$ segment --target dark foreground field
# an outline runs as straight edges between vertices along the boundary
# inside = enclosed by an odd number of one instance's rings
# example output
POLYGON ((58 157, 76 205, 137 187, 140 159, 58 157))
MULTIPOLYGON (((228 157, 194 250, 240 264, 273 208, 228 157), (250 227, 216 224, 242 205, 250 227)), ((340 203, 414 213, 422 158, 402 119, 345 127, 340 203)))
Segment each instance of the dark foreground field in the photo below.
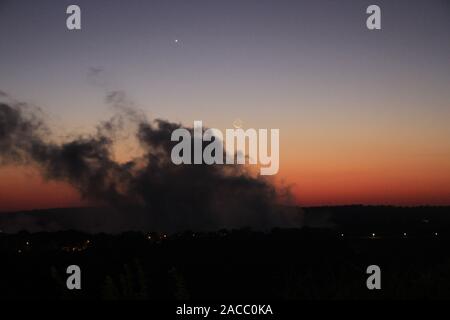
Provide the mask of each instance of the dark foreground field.
POLYGON ((447 223, 447 209, 391 209, 390 220, 371 217, 371 207, 348 207, 337 217, 333 216, 342 209, 331 208, 306 210, 306 219, 325 226, 297 229, 276 229, 260 233, 249 229, 198 233, 190 231, 175 234, 132 232, 117 234, 91 234, 73 231, 0 234, 0 299, 154 299, 177 299, 235 301, 241 299, 263 300, 282 299, 371 299, 450 298, 450 229, 447 223), (66 290, 66 267, 73 264, 80 266, 82 271, 82 290, 66 290), (373 264, 380 266, 382 289, 370 291, 366 286, 366 267, 373 264), (318 220, 307 216, 312 213, 325 215, 318 220), (368 212, 368 219, 361 219, 360 214, 364 211, 368 212))

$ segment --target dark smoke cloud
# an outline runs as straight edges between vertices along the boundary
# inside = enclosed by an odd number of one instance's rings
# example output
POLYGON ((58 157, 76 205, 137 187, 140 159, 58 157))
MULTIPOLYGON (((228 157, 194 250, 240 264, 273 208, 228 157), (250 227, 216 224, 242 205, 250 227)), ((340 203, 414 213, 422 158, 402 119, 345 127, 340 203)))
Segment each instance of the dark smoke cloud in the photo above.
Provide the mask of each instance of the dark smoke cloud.
MULTIPOLYGON (((98 125, 96 134, 80 137, 61 143, 49 142, 50 133, 40 113, 25 105, 12 101, 0 103, 0 164, 35 164, 46 179, 64 181, 76 188, 83 198, 111 207, 114 212, 121 212, 120 219, 116 215, 111 215, 111 219, 124 228, 133 229, 176 231, 188 229, 197 230, 211 230, 221 228, 235 228, 247 226, 264 229, 277 226, 297 226, 299 216, 278 204, 279 196, 287 197, 289 191, 277 189, 268 179, 252 176, 244 166, 226 165, 173 165, 170 155, 175 142, 171 142, 172 131, 183 126, 164 120, 147 121, 143 114, 133 108, 123 92, 114 91, 107 95, 107 102, 114 106, 118 112, 110 119, 98 125), (143 151, 142 155, 123 164, 114 160, 113 149, 118 136, 125 129, 132 130, 143 151)), ((7 94, 0 96, 7 100, 7 94)), ((115 223, 109 220, 108 224, 115 223)))

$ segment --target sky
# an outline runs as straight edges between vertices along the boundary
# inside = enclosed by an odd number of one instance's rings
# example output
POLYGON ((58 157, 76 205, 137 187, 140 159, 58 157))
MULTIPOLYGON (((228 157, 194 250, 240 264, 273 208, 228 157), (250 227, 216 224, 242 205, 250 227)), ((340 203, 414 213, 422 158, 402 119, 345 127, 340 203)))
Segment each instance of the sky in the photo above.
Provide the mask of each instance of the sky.
MULTIPOLYGON (((242 121, 244 128, 276 128, 280 130, 280 170, 276 178, 278 183, 290 185, 299 205, 366 204, 427 205, 450 204, 450 40, 450 2, 446 0, 344 1, 230 0, 148 1, 90 0, 64 1, 58 0, 22 1, 0 0, 0 90, 17 99, 41 108, 57 135, 62 136, 92 131, 96 123, 112 115, 113 111, 105 101, 105 95, 112 90, 123 90, 132 102, 150 118, 161 118, 191 126, 195 120, 203 120, 205 126, 223 129, 232 127, 236 120, 242 121), (82 30, 70 31, 66 28, 66 7, 71 4, 79 4, 82 14, 82 30), (366 28, 366 8, 373 3, 381 7, 382 30, 371 31, 366 28)), ((76 191, 62 182, 45 181, 32 167, 7 166, 0 168, 0 211, 53 207, 77 206, 83 203, 76 191)))

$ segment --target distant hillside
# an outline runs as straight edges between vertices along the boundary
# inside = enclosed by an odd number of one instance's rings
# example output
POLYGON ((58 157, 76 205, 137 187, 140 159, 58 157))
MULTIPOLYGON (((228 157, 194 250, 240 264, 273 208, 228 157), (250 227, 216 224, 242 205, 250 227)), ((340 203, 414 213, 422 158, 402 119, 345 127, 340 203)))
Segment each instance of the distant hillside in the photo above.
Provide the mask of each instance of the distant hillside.
POLYGON ((17 212, 0 213, 0 230, 11 233, 17 232, 23 230, 32 232, 49 231, 47 232, 66 230, 75 230, 95 233, 100 232, 119 232, 125 230, 139 230, 139 219, 131 219, 128 214, 120 213, 113 209, 105 208, 85 207, 87 208, 65 208, 45 209, 17 212))
POLYGON ((320 227, 330 226, 337 229, 354 233, 379 232, 387 233, 408 232, 424 232, 428 230, 450 230, 450 206, 444 206, 394 207, 396 206, 376 206, 353 205, 349 206, 337 206, 319 207, 303 208, 305 225, 320 227))
MULTIPOLYGON (((302 216, 303 226, 319 228, 331 228, 345 232, 350 232, 354 234, 372 232, 392 233, 405 232, 419 232, 439 230, 450 230, 450 207, 407 207, 351 205, 353 206, 337 206, 298 208, 292 211, 302 216)), ((108 208, 68 208, 33 210, 32 211, 0 213, 0 229, 4 232, 13 233, 23 230, 33 232, 48 231, 75 230, 93 233, 105 232, 114 233, 131 230, 154 231, 149 229, 144 217, 140 214, 129 212, 121 212, 108 208)))

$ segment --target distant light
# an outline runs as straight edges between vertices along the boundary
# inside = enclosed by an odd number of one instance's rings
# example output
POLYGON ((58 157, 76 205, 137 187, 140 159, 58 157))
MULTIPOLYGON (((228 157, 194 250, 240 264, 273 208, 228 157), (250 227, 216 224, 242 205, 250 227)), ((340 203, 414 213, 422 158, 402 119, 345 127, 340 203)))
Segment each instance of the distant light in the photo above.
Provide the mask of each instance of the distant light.
POLYGON ((344 233, 341 233, 341 237, 344 237, 344 233))
POLYGON ((27 241, 26 244, 28 246, 31 244, 27 241))
POLYGON ((436 236, 438 236, 438 233, 436 232, 433 234, 436 236))
POLYGON ((406 238, 407 234, 407 233, 403 233, 403 234, 406 238))
POLYGON ((375 237, 375 233, 372 233, 372 237, 375 237))
POLYGON ((21 253, 23 251, 19 249, 18 252, 19 253, 21 253))
POLYGON ((180 41, 177 39, 175 39, 174 42, 177 43, 180 41))
POLYGON ((87 240, 86 243, 89 244, 90 242, 90 240, 87 240))
POLYGON ((146 237, 150 240, 151 238, 151 236, 146 237))

